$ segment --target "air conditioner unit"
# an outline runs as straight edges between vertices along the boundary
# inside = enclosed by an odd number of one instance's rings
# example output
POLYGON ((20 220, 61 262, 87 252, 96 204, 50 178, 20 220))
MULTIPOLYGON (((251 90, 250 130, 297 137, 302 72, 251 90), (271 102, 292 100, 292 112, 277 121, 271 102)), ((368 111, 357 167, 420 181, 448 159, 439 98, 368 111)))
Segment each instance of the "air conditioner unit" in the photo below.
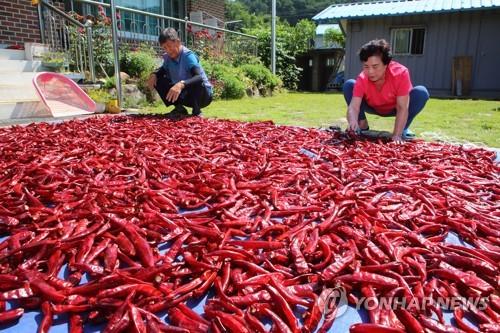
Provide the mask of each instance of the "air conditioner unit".
MULTIPOLYGON (((203 24, 203 12, 201 11, 191 11, 190 14, 190 21, 203 24)), ((193 31, 191 32, 197 32, 201 30, 202 30, 202 28, 196 25, 193 25, 191 30, 193 31)))

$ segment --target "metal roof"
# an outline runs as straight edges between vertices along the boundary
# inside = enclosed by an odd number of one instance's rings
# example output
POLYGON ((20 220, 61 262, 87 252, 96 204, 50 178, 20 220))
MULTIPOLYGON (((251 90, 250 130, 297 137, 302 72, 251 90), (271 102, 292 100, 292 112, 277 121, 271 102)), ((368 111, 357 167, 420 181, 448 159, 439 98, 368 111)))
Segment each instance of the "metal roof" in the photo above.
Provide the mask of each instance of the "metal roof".
POLYGON ((357 18, 367 18, 381 16, 390 16, 409 15, 431 13, 456 12, 460 11, 477 10, 500 8, 500 0, 401 0, 393 1, 387 0, 385 1, 352 3, 332 5, 327 8, 313 17, 313 20, 322 22, 330 20, 357 18))

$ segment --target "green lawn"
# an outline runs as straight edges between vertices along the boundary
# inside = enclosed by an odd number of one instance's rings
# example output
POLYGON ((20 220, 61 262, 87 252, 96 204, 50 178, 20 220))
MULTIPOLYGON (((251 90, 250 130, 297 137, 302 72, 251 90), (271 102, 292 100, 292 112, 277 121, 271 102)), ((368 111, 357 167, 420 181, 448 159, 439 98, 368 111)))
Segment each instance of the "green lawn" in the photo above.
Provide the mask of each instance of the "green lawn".
MULTIPOLYGON (((247 121, 266 120, 273 120, 276 124, 281 124, 314 127, 327 127, 335 124, 345 128, 347 123, 345 119, 346 106, 342 95, 338 93, 282 93, 273 97, 263 98, 247 98, 240 100, 216 101, 203 110, 206 117, 223 118, 247 121)), ((468 100, 453 100, 431 99, 427 104, 424 110, 414 121, 411 128, 418 136, 430 140, 444 140, 452 142, 469 142, 487 145, 491 147, 500 147, 500 101, 468 100)), ((392 131, 394 118, 384 118, 368 115, 371 129, 392 131)), ((163 106, 148 109, 148 111, 163 112, 167 109, 163 106)))

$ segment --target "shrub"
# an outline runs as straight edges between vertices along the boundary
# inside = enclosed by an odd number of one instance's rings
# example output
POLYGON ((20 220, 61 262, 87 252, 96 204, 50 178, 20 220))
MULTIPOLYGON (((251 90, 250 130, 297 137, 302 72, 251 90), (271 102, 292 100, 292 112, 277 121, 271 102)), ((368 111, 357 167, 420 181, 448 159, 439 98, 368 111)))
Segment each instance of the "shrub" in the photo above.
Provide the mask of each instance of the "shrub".
POLYGON ((115 76, 111 76, 111 77, 106 78, 102 86, 103 88, 108 90, 114 88, 116 88, 116 80, 115 76))
POLYGON ((241 53, 232 54, 232 56, 231 61, 233 66, 238 67, 247 64, 262 64, 262 61, 256 56, 248 54, 248 53, 243 52, 241 53))
POLYGON ((270 70, 264 66, 260 64, 250 64, 241 66, 241 69, 246 76, 253 82, 253 86, 260 90, 266 89, 270 89, 272 91, 280 85, 280 80, 277 76, 272 74, 270 70))
POLYGON ((214 89, 214 99, 222 98, 223 99, 238 99, 245 96, 247 86, 250 86, 250 83, 241 70, 227 64, 213 63, 204 60, 202 65, 214 89))
POLYGON ((153 50, 149 49, 142 48, 138 50, 129 50, 124 52, 120 59, 121 64, 121 69, 132 77, 137 78, 142 78, 146 75, 149 75, 157 66, 157 58, 153 50))
POLYGON ((219 64, 213 65, 213 73, 215 79, 223 82, 223 88, 221 94, 221 98, 226 99, 238 99, 244 97, 246 92, 245 78, 242 72, 235 68, 227 65, 219 64))
POLYGON ((103 89, 92 89, 87 92, 87 93, 91 99, 98 103, 106 104, 106 103, 112 99, 113 99, 113 97, 107 90, 103 89))
MULTIPOLYGON (((276 34, 276 71, 278 75, 282 80, 284 85, 287 89, 296 90, 300 77, 301 69, 295 63, 295 57, 308 51, 311 46, 311 40, 314 38, 315 26, 313 22, 306 20, 300 20, 294 28, 285 22, 278 21, 276 34)), ((271 30, 267 27, 258 27, 245 32, 257 36, 257 49, 258 55, 262 62, 266 66, 270 66, 271 54, 271 30)))

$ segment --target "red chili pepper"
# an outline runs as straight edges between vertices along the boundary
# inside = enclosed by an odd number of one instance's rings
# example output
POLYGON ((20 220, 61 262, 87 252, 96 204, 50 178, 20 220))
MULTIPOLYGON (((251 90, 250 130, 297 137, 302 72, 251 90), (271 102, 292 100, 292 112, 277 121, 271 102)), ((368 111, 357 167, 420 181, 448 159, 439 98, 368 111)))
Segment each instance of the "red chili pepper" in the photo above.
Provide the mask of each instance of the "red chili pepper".
POLYGON ((268 284, 267 289, 270 294, 272 299, 276 305, 277 310, 284 316, 288 325, 292 332, 296 332, 300 331, 298 326, 297 321, 292 309, 288 303, 282 295, 272 286, 268 284))
POLYGON ((2 324, 9 323, 18 319, 24 314, 24 309, 22 308, 15 308, 17 309, 7 310, 9 311, 0 312, 0 323, 2 324))
POLYGON ((71 313, 69 317, 69 333, 83 333, 83 321, 80 315, 71 313))
POLYGON ((362 272, 356 272, 349 275, 343 275, 336 278, 339 280, 349 282, 357 282, 367 284, 371 284, 380 288, 395 288, 399 286, 399 283, 395 280, 391 278, 380 275, 374 273, 362 272))
POLYGON ((487 294, 491 293, 494 289, 490 284, 483 280, 478 277, 471 274, 460 271, 452 266, 451 266, 442 262, 440 264, 440 269, 436 269, 432 271, 434 275, 438 275, 447 279, 450 279, 465 286, 473 288, 479 290, 483 293, 487 294))
POLYGON ((265 327, 259 319, 258 319, 247 311, 244 315, 244 319, 247 325, 248 325, 252 332, 263 333, 267 332, 266 328, 265 327))
POLYGON ((50 332, 49 331, 53 322, 53 316, 52 309, 50 303, 46 301, 42 303, 41 307, 43 315, 43 318, 39 326, 38 331, 40 333, 50 332))
POLYGON ((145 333, 147 332, 146 325, 145 325, 141 314, 137 307, 130 303, 128 305, 128 310, 129 316, 131 319, 131 323, 132 329, 134 332, 141 333, 145 333))
POLYGON ((334 255, 334 262, 324 269, 322 273, 321 272, 322 276, 325 281, 329 281, 333 279, 337 275, 341 272, 349 265, 354 261, 355 257, 355 253, 350 251, 340 255, 334 255))
POLYGON ((291 333, 296 332, 291 329, 287 325, 279 316, 270 309, 266 308, 262 311, 270 317, 275 325, 277 331, 281 333, 291 333))
POLYGON ((301 274, 308 273, 310 270, 304 257, 300 249, 299 241, 296 237, 292 242, 290 246, 290 250, 295 263, 295 267, 298 273, 301 274))
POLYGON ((29 282, 31 289, 36 293, 55 303, 62 303, 67 297, 48 284, 40 278, 31 278, 29 282))
POLYGON ((442 324, 432 319, 426 317, 422 315, 419 315, 418 319, 422 326, 433 331, 442 332, 458 333, 461 331, 460 330, 452 326, 442 324))
POLYGON ((132 243, 123 232, 120 232, 116 238, 114 239, 117 244, 122 252, 132 257, 136 255, 136 251, 134 246, 132 243))
POLYGON ((424 333, 425 331, 424 329, 418 320, 409 312, 406 309, 402 308, 400 309, 396 309, 394 310, 398 318, 405 327, 406 331, 409 333, 424 333))
POLYGON ((363 323, 361 324, 355 324, 350 327, 349 332, 352 333, 403 333, 406 331, 399 329, 385 326, 377 324, 367 324, 363 323))
POLYGON ((186 329, 190 332, 199 333, 204 333, 208 332, 209 327, 205 324, 200 322, 195 321, 184 314, 180 310, 176 308, 169 309, 169 316, 170 320, 173 324, 186 329))

